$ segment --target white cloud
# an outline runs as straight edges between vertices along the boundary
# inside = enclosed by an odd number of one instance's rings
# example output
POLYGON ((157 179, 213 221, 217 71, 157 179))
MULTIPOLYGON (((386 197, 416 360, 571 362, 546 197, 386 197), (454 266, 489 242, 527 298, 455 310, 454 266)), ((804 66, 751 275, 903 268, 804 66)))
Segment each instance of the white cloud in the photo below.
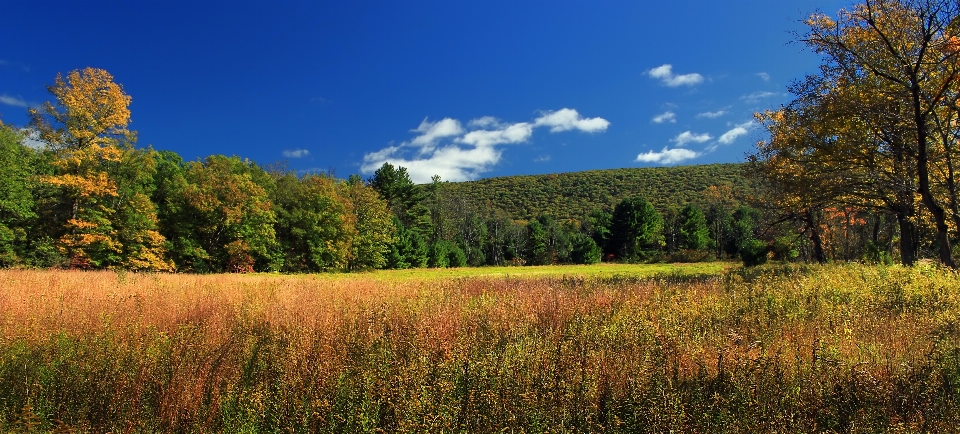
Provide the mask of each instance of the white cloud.
POLYGON ((468 122, 468 126, 472 128, 498 128, 502 125, 500 121, 496 118, 492 116, 485 116, 480 118, 474 119, 468 122))
POLYGON ((711 112, 706 112, 700 113, 695 116, 698 118, 708 118, 712 119, 717 118, 722 116, 727 113, 726 112, 725 110, 721 110, 717 111, 711 112))
POLYGON ((755 74, 756 75, 762 80, 765 82, 769 82, 770 80, 770 76, 768 73, 764 72, 760 72, 755 74))
POLYGON ((309 155, 309 151, 305 149, 296 149, 294 150, 284 150, 282 153, 283 156, 287 158, 301 158, 309 155))
MULTIPOLYGON (((428 183, 434 175, 439 175, 443 180, 456 182, 475 179, 481 174, 489 170, 500 161, 502 152, 492 146, 478 146, 470 148, 464 148, 451 145, 439 148, 427 158, 411 159, 404 158, 388 153, 375 153, 365 155, 361 173, 372 173, 386 162, 390 162, 394 166, 406 168, 412 180, 417 183, 428 183)), ((386 149, 400 149, 394 147, 386 149)))
POLYGON ((662 151, 658 152, 649 151, 646 153, 639 154, 635 160, 638 162, 664 164, 669 165, 695 158, 701 155, 700 153, 687 149, 679 148, 669 149, 665 146, 662 151))
POLYGON ((746 95, 742 96, 740 99, 745 101, 749 103, 754 103, 758 102, 762 99, 778 96, 780 95, 779 93, 766 91, 759 91, 746 95))
MULTIPOLYGON (((475 179, 498 164, 503 154, 498 145, 523 143, 529 140, 537 127, 550 127, 550 132, 560 132, 574 129, 589 133, 605 131, 610 123, 602 118, 582 118, 575 109, 565 109, 545 112, 532 122, 504 123, 493 117, 487 116, 471 120, 467 125, 471 131, 465 130, 459 121, 449 118, 436 122, 423 121, 418 128, 411 131, 421 134, 412 140, 365 154, 361 166, 361 173, 370 174, 387 162, 395 166, 406 168, 412 180, 418 183, 427 183, 435 174, 448 181, 462 181, 475 179)), ((536 161, 546 161, 547 157, 539 157, 536 161)))
POLYGON ((606 130, 610 122, 600 117, 592 118, 584 118, 574 109, 565 108, 560 110, 545 113, 534 121, 534 126, 551 126, 550 132, 561 132, 576 129, 585 132, 601 132, 606 130))
POLYGON ((408 144, 422 148, 420 152, 425 153, 432 151, 439 140, 448 137, 457 136, 463 133, 464 131, 459 121, 449 118, 445 118, 442 120, 432 123, 425 119, 423 120, 417 129, 410 131, 422 134, 415 138, 408 144))
POLYGON ((736 125, 732 128, 719 137, 718 142, 722 144, 730 144, 734 142, 737 138, 746 134, 757 125, 753 121, 749 121, 744 123, 736 125))
POLYGON ((534 159, 534 162, 540 163, 543 162, 548 162, 551 160, 551 156, 549 155, 540 155, 534 159))
POLYGON ((26 108, 30 106, 26 101, 19 97, 14 97, 4 94, 0 96, 0 103, 16 107, 21 107, 26 108))
POLYGON ((658 115, 652 118, 652 122, 657 123, 662 123, 667 122, 676 123, 676 114, 670 111, 666 112, 658 115))
POLYGON ((25 127, 19 130, 23 135, 22 143, 26 146, 36 150, 44 149, 48 147, 48 143, 40 139, 39 131, 29 127, 25 127))
POLYGON ((671 141, 682 147, 689 143, 702 143, 710 140, 713 138, 708 133, 698 134, 693 133, 689 131, 685 131, 677 136, 673 139, 671 141))
POLYGON ((704 79, 700 74, 694 73, 679 75, 672 74, 672 65, 668 64, 665 64, 647 71, 645 73, 653 78, 658 79, 665 85, 670 87, 685 86, 692 86, 702 83, 704 79))
POLYGON ((456 139, 457 142, 476 146, 492 146, 502 144, 518 143, 525 142, 532 136, 533 130, 533 124, 522 122, 501 127, 501 129, 491 130, 475 130, 465 134, 463 137, 456 139))

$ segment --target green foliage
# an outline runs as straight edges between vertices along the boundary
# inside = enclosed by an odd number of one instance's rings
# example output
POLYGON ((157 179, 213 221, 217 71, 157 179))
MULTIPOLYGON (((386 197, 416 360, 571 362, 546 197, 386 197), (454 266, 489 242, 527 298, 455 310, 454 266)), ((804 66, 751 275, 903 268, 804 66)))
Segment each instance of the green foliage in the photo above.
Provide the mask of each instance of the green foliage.
POLYGON ((479 213, 474 209, 465 207, 456 215, 451 212, 451 215, 458 223, 456 238, 459 246, 462 250, 467 259, 467 265, 474 266, 484 265, 486 263, 485 250, 485 245, 488 241, 487 227, 484 220, 479 213))
POLYGON ((584 229, 586 233, 590 235, 598 246, 602 249, 610 244, 612 221, 612 214, 601 209, 594 209, 587 217, 584 223, 584 229))
POLYGON ((614 210, 611 222, 611 249, 620 260, 634 261, 644 259, 660 248, 663 225, 663 219, 653 206, 642 197, 639 196, 622 200, 614 210))
POLYGON ((429 246, 422 235, 418 232, 405 228, 398 217, 394 215, 393 224, 396 229, 396 233, 393 244, 391 245, 387 263, 387 267, 394 269, 417 268, 422 268, 427 266, 429 262, 430 250, 429 246))
POLYGON ((430 237, 432 233, 431 213, 424 203, 425 193, 422 186, 413 183, 404 167, 395 167, 388 163, 384 163, 374 174, 368 183, 381 197, 400 220, 404 227, 417 231, 421 236, 430 237))
POLYGON ((542 224, 539 220, 531 220, 527 225, 527 245, 528 249, 526 255, 530 265, 544 265, 552 263, 552 259, 548 245, 547 235, 542 224))
POLYGON ((460 267, 464 267, 469 263, 467 254, 461 249, 459 245, 455 244, 451 244, 447 253, 447 260, 449 267, 455 268, 460 267))
POLYGON ((264 170, 251 161, 233 157, 214 155, 203 160, 188 163, 184 173, 186 185, 177 208, 182 209, 176 231, 181 267, 190 270, 205 272, 271 270, 277 268, 279 262, 274 224, 276 217, 268 194, 275 189, 274 182, 264 170))
POLYGON ((576 233, 573 237, 572 244, 571 261, 576 264, 595 264, 600 262, 602 258, 602 251, 593 238, 581 233, 576 233))
POLYGON ((34 152, 22 144, 22 135, 6 124, 0 122, 0 187, 0 247, 0 266, 9 266, 22 262, 27 242, 27 230, 32 219, 36 217, 33 191, 35 187, 34 166, 36 157, 34 152))
POLYGON ((451 183, 446 187, 452 196, 470 198, 485 208, 501 210, 513 219, 529 220, 545 214, 560 220, 583 218, 595 210, 612 210, 622 199, 638 196, 648 198, 658 210, 663 210, 672 205, 679 208, 689 203, 700 203, 704 200, 701 192, 713 185, 729 185, 733 187, 733 195, 744 197, 752 191, 742 172, 743 164, 714 164, 707 165, 599 170, 543 175, 513 176, 482 179, 475 181, 451 183))
POLYGON ((175 267, 167 257, 165 237, 160 233, 157 207, 151 198, 155 188, 156 158, 152 149, 135 149, 131 148, 124 151, 121 160, 110 173, 117 185, 117 196, 113 204, 116 213, 114 218, 118 241, 121 246, 121 266, 126 269, 138 270, 170 271, 175 267))
POLYGON ((687 204, 680 212, 678 216, 678 247, 682 249, 695 250, 699 250, 707 247, 710 239, 705 216, 697 205, 687 204))
POLYGON ((743 241, 741 245, 740 252, 741 258, 745 266, 750 267, 765 264, 767 260, 768 247, 766 243, 760 240, 754 238, 750 238, 743 241))
POLYGON ((728 244, 726 247, 727 252, 732 255, 737 255, 744 249, 746 244, 752 240, 757 240, 759 233, 759 227, 761 216, 759 211, 748 206, 740 206, 733 214, 730 223, 730 236, 728 244))
POLYGON ((284 256, 283 271, 312 272, 345 269, 348 265, 350 244, 355 231, 352 215, 349 215, 348 202, 345 198, 340 197, 336 180, 324 175, 308 175, 301 178, 292 173, 277 175, 275 192, 271 195, 277 220, 275 227, 280 248, 284 256))
POLYGON ((342 197, 349 199, 350 208, 355 226, 355 232, 350 244, 349 270, 364 270, 385 267, 388 263, 388 256, 391 251, 391 245, 395 242, 394 234, 397 229, 393 222, 391 213, 386 204, 373 189, 367 186, 356 175, 350 177, 347 182, 340 184, 342 197))
POLYGON ((441 240, 434 243, 431 247, 428 262, 428 266, 432 268, 445 268, 449 267, 449 253, 454 244, 445 240, 441 240))

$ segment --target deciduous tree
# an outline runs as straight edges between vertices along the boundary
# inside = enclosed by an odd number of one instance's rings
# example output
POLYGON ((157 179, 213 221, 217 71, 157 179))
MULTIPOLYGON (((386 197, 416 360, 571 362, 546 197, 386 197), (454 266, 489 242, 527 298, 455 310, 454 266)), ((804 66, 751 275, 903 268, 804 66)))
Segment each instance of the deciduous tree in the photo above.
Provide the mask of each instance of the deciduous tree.
POLYGON ((836 20, 819 13, 808 20, 809 31, 803 40, 817 52, 825 56, 827 63, 853 80, 865 78, 884 83, 889 98, 901 100, 908 108, 909 121, 913 135, 909 144, 916 168, 917 190, 924 205, 933 218, 940 261, 948 266, 954 266, 947 223, 947 214, 940 199, 934 194, 931 169, 936 139, 931 130, 934 112, 953 100, 960 71, 957 44, 960 28, 956 23, 960 12, 960 4, 952 0, 864 0, 864 2, 841 12, 836 20))
POLYGON ((40 181, 57 191, 52 198, 57 203, 47 207, 53 213, 46 216, 59 224, 56 235, 58 248, 71 260, 71 266, 83 268, 120 266, 135 269, 169 270, 173 265, 166 259, 165 239, 157 230, 156 210, 150 198, 154 165, 150 150, 134 149, 136 133, 127 129, 130 119, 129 103, 131 99, 106 71, 89 68, 69 73, 66 78, 60 75, 48 89, 56 98, 56 104, 47 101, 41 109, 30 109, 31 125, 54 154, 52 162, 53 172, 40 177, 40 181))

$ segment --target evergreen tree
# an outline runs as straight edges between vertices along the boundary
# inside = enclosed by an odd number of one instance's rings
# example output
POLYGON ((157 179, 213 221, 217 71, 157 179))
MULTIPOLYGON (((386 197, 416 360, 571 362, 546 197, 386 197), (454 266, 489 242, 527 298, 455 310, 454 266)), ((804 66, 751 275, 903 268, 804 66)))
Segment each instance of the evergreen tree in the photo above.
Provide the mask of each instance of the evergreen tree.
POLYGON ((622 200, 616 207, 612 216, 611 227, 611 240, 612 248, 620 259, 631 261, 642 259, 661 247, 661 235, 663 224, 662 218, 653 206, 643 198, 639 196, 622 200))
POLYGON ((549 252, 547 235, 541 222, 535 219, 530 221, 527 226, 527 246, 528 250, 525 256, 528 264, 533 265, 545 265, 551 263, 551 258, 549 252))
POLYGON ((707 227, 705 215, 698 207, 692 204, 687 204, 680 212, 678 216, 678 237, 677 244, 680 249, 693 250, 698 250, 706 248, 709 242, 709 231, 707 227))

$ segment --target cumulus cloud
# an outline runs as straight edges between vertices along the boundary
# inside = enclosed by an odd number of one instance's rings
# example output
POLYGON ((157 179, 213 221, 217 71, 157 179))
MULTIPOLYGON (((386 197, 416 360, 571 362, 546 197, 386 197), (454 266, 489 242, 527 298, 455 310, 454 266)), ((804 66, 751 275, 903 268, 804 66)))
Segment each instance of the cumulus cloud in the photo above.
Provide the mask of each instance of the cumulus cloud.
POLYGON ((734 142, 737 138, 746 134, 757 125, 753 121, 749 121, 744 123, 736 125, 731 129, 726 132, 719 137, 718 142, 722 144, 730 144, 734 142))
POLYGON ((17 107, 21 107, 26 108, 30 106, 26 101, 19 97, 14 97, 4 94, 0 96, 0 103, 11 106, 17 107))
POLYGON ((670 141, 675 143, 680 147, 684 146, 689 143, 702 143, 710 140, 713 138, 707 133, 699 134, 693 133, 690 131, 685 131, 677 136, 670 141))
POLYGON ((295 149, 293 150, 284 150, 282 153, 283 156, 287 158, 301 158, 309 155, 309 151, 305 149, 295 149))
POLYGON ((668 64, 665 64, 651 69, 645 72, 651 77, 659 80, 665 85, 670 87, 687 86, 692 86, 702 83, 704 79, 699 73, 692 73, 679 75, 675 75, 672 71, 672 65, 668 64))
POLYGON ((412 180, 417 183, 428 183, 434 175, 439 175, 443 180, 452 181, 462 181, 475 179, 478 175, 489 170, 500 161, 502 151, 492 146, 480 146, 464 148, 453 145, 438 148, 426 158, 405 158, 396 154, 397 147, 388 148, 383 151, 393 150, 393 152, 379 152, 365 155, 361 171, 368 174, 372 173, 386 162, 390 162, 394 166, 406 168, 412 180))
POLYGON ((425 118, 417 128, 410 131, 420 133, 420 135, 413 139, 409 144, 410 145, 421 148, 421 153, 427 153, 433 151, 434 147, 439 140, 448 137, 457 136, 463 133, 464 131, 459 121, 449 118, 445 118, 439 121, 431 123, 425 118))
POLYGON ((657 123, 662 123, 666 122, 675 123, 676 121, 676 114, 670 111, 667 111, 652 118, 652 122, 657 123))
POLYGON ((525 122, 521 122, 500 127, 499 129, 489 130, 475 130, 468 133, 457 139, 456 142, 477 146, 492 146, 502 144, 506 144, 526 142, 533 135, 533 125, 525 122))
POLYGON ((768 73, 764 72, 758 72, 760 73, 756 73, 756 74, 759 78, 765 82, 769 82, 770 80, 770 76, 768 73))
POLYGON ((572 130, 592 133, 605 131, 611 123, 603 118, 583 118, 576 110, 565 108, 560 110, 544 112, 531 122, 504 123, 490 115, 469 121, 466 129, 455 119, 447 118, 436 122, 422 121, 419 127, 411 131, 420 134, 410 141, 365 154, 361 166, 361 172, 365 174, 373 173, 386 162, 396 166, 405 167, 413 181, 419 183, 429 182, 435 174, 448 181, 462 181, 476 179, 500 162, 502 155, 500 145, 524 143, 532 137, 536 128, 547 127, 554 133, 572 130))
POLYGON ((712 119, 717 118, 722 116, 727 113, 726 112, 725 110, 717 110, 719 111, 710 112, 706 112, 700 113, 696 115, 696 118, 707 118, 712 119))
POLYGON ((594 118, 583 118, 576 110, 565 108, 560 110, 545 113, 534 121, 534 126, 549 126, 551 132, 561 132, 576 129, 584 132, 588 132, 592 133, 605 131, 608 127, 610 123, 606 120, 598 117, 594 118))
POLYGON ((648 151, 649 152, 639 154, 636 159, 637 162, 652 163, 669 165, 678 163, 695 158, 701 155, 700 153, 692 150, 680 148, 669 149, 665 147, 660 152, 648 151))

